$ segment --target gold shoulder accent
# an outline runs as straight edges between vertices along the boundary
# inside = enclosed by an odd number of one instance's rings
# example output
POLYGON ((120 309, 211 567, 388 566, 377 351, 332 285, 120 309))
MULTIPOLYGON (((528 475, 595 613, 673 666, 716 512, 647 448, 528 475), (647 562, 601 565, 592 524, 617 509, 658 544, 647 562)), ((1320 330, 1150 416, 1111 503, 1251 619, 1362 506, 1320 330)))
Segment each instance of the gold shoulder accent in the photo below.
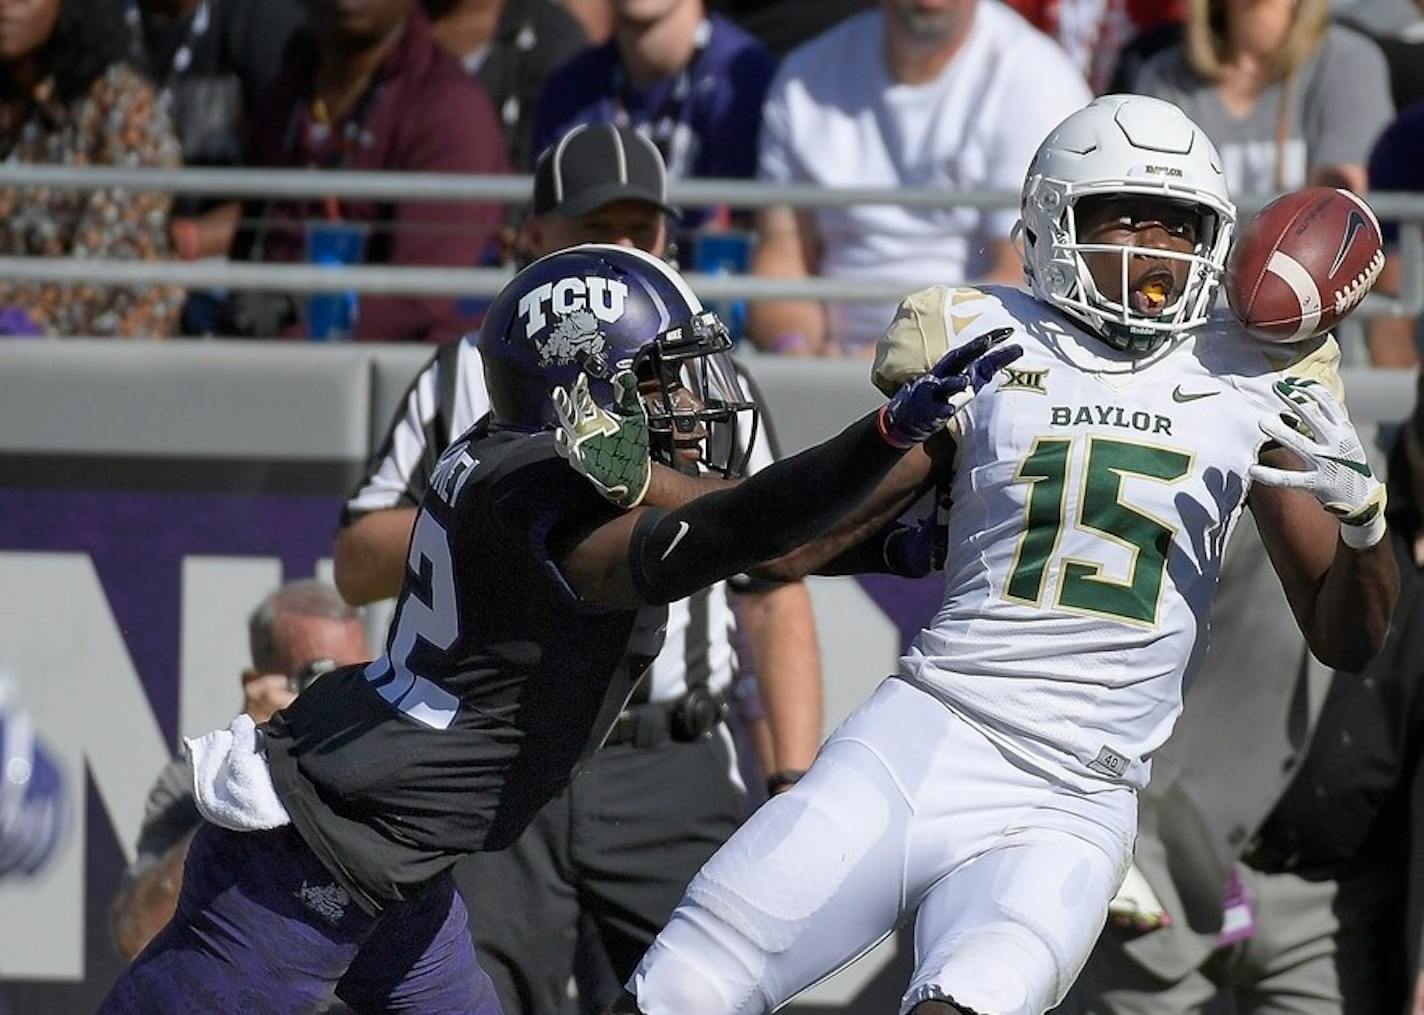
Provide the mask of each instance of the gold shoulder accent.
POLYGON ((944 286, 933 286, 911 294, 901 302, 891 323, 877 344, 871 377, 873 384, 886 395, 892 394, 903 384, 926 373, 950 348, 950 335, 946 304, 952 294, 956 297, 965 290, 952 290, 944 286))
POLYGON ((1279 373, 1288 376, 1314 380, 1322 384, 1343 406, 1345 398, 1343 384, 1339 371, 1341 359, 1340 347, 1333 335, 1327 334, 1311 341, 1285 347, 1294 354, 1290 359, 1269 357, 1279 373))

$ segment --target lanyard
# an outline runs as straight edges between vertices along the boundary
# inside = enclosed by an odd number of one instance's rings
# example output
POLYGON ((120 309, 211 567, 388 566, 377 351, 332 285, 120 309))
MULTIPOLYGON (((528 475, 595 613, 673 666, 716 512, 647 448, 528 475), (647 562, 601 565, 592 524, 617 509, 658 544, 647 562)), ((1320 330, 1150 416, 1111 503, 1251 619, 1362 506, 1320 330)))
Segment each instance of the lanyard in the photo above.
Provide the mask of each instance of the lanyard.
MULTIPOLYGON (((200 0, 199 5, 192 15, 182 41, 174 52, 166 69, 156 75, 159 86, 160 101, 166 106, 171 102, 171 84, 174 77, 183 74, 191 66, 196 45, 206 34, 210 27, 211 19, 209 0, 200 0)), ((125 12, 125 19, 133 38, 140 41, 140 48, 147 48, 142 46, 143 33, 142 18, 138 0, 128 0, 125 12)))
MULTIPOLYGON (((327 148, 328 139, 335 124, 318 122, 312 105, 308 104, 306 116, 307 145, 320 154, 310 163, 309 168, 334 169, 347 168, 358 149, 371 145, 371 138, 363 123, 380 96, 384 82, 379 68, 340 127, 339 144, 327 148)), ((332 222, 341 219, 339 199, 329 193, 323 200, 324 216, 332 222)), ((293 128, 300 115, 300 106, 294 111, 293 128)))
MULTIPOLYGON (((710 20, 704 19, 697 26, 694 37, 694 49, 687 62, 678 70, 657 111, 647 120, 646 133, 664 157, 670 169, 675 165, 681 166, 683 152, 677 152, 679 128, 686 130, 691 113, 691 98, 696 70, 710 43, 713 27, 710 20)), ((622 63, 614 64, 611 86, 612 120, 619 127, 632 127, 632 119, 625 97, 630 89, 622 63)))

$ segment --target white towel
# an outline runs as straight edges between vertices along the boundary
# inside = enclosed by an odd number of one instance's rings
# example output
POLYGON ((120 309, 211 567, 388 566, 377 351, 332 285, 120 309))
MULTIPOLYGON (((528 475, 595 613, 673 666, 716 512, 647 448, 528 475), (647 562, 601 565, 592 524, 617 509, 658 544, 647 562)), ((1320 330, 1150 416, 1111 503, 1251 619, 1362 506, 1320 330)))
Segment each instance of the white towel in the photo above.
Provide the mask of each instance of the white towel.
POLYGON ((192 763, 196 804, 199 811, 208 821, 235 832, 273 829, 290 823, 290 818, 275 790, 267 761, 260 742, 261 736, 250 716, 244 713, 238 715, 226 730, 217 730, 198 738, 184 738, 184 744, 192 763))

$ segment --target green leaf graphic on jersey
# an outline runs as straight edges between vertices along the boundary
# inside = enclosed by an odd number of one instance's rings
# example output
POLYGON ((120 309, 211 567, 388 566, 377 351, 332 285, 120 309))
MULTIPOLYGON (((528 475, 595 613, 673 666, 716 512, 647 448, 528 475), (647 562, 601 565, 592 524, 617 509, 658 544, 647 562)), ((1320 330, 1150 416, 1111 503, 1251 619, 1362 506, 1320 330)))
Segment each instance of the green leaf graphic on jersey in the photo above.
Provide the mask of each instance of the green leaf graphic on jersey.
MULTIPOLYGON (((1057 606, 1138 624, 1155 625, 1165 574, 1165 564, 1175 530, 1164 522, 1123 502, 1121 495, 1124 477, 1132 475, 1159 482, 1175 482, 1190 474, 1192 455, 1172 449, 1106 438, 1089 438, 1086 467, 1079 496, 1078 527, 1132 550, 1132 561, 1126 582, 1104 576, 1102 563, 1064 558, 1056 601, 1057 606)), ((1049 564, 1060 542, 1067 507, 1066 486, 1073 440, 1040 438, 1020 465, 1015 480, 1032 483, 1025 512, 1025 525, 1005 589, 1005 599, 1040 606, 1049 564)))

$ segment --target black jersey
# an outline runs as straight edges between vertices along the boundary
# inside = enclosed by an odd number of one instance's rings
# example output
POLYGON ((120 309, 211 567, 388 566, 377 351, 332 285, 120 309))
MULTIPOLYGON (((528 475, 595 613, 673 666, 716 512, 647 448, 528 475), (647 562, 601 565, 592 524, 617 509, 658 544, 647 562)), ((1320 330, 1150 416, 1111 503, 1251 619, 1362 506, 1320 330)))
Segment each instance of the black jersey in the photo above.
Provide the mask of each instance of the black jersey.
POLYGON ((549 557, 548 540, 568 526, 592 528, 617 512, 556 454, 551 434, 524 435, 490 428, 481 421, 441 455, 415 521, 404 584, 383 658, 326 674, 266 726, 267 753, 276 788, 303 837, 333 873, 369 909, 407 897, 466 853, 503 848, 514 841, 534 814, 566 785, 579 761, 597 747, 641 674, 660 648, 666 609, 606 610, 580 605, 549 557))

